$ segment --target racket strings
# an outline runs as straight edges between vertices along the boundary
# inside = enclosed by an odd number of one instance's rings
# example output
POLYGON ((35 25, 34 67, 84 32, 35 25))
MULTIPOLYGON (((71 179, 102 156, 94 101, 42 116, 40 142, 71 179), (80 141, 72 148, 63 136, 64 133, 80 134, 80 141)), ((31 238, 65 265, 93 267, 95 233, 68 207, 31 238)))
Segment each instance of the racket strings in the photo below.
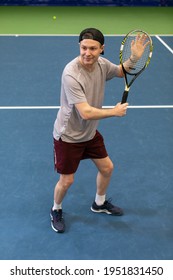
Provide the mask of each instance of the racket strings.
MULTIPOLYGON (((147 62, 150 58, 150 50, 151 44, 147 45, 145 49, 141 58, 135 63, 133 67, 130 68, 130 74, 135 74, 139 72, 144 68, 147 63, 147 62)), ((134 39, 135 41, 136 35, 135 35, 128 36, 125 41, 123 46, 122 57, 122 63, 123 63, 128 60, 131 55, 131 44, 134 39)), ((147 36, 146 41, 150 39, 147 36)))

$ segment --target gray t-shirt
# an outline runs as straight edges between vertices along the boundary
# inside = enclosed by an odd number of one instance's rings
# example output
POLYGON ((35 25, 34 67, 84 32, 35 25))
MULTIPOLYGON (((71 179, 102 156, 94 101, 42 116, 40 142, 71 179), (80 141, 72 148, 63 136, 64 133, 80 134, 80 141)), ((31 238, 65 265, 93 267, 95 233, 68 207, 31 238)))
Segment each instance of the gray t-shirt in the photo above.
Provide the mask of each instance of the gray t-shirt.
POLYGON ((101 108, 102 106, 104 96, 105 82, 117 76, 119 72, 118 66, 112 63, 105 58, 99 57, 97 64, 92 72, 87 71, 81 64, 78 57, 66 65, 62 75, 61 88, 61 106, 58 112, 54 125, 53 135, 55 139, 59 140, 60 137, 63 141, 74 143, 87 141, 92 139, 95 135, 98 124, 98 120, 86 120, 82 119, 79 113, 75 107, 75 104, 84 102, 88 102, 92 106, 97 108, 101 108))

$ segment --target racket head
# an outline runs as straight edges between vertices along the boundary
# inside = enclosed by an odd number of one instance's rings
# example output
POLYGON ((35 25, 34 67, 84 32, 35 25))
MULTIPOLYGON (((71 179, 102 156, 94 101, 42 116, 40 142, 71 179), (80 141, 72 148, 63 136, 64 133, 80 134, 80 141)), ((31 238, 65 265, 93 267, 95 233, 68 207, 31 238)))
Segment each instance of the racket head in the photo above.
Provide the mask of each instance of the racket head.
POLYGON ((124 71, 130 75, 135 75, 139 73, 145 69, 149 64, 152 56, 153 49, 153 45, 152 40, 148 33, 144 31, 140 30, 132 30, 134 31, 130 31, 124 38, 121 44, 120 51, 120 63, 123 67, 123 71, 124 71), (129 59, 131 55, 131 45, 132 41, 136 39, 136 36, 143 36, 145 42, 149 42, 149 44, 147 45, 141 58, 136 62, 134 67, 130 69, 130 71, 124 68, 123 63, 129 59))

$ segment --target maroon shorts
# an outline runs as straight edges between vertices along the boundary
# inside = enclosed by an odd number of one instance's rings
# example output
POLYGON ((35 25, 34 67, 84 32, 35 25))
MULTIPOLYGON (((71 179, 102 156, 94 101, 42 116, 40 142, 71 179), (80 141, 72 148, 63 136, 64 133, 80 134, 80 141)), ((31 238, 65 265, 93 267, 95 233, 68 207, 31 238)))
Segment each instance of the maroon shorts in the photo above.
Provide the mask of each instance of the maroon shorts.
POLYGON ((93 139, 85 142, 77 143, 71 143, 65 142, 60 139, 61 140, 55 140, 54 138, 54 161, 55 169, 58 173, 63 174, 71 174, 75 173, 78 167, 81 160, 89 158, 94 159, 100 158, 104 158, 108 156, 104 143, 104 141, 102 136, 97 130, 96 133, 93 139))

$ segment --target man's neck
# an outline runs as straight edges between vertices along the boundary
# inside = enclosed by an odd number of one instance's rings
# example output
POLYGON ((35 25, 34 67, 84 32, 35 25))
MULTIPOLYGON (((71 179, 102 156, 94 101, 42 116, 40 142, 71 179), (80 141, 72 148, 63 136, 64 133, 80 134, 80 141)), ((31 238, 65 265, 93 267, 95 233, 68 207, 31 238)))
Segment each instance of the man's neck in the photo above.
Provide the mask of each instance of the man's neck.
POLYGON ((83 68, 87 70, 89 72, 90 72, 94 71, 96 63, 89 65, 87 65, 83 64, 81 57, 79 55, 79 61, 83 68))

